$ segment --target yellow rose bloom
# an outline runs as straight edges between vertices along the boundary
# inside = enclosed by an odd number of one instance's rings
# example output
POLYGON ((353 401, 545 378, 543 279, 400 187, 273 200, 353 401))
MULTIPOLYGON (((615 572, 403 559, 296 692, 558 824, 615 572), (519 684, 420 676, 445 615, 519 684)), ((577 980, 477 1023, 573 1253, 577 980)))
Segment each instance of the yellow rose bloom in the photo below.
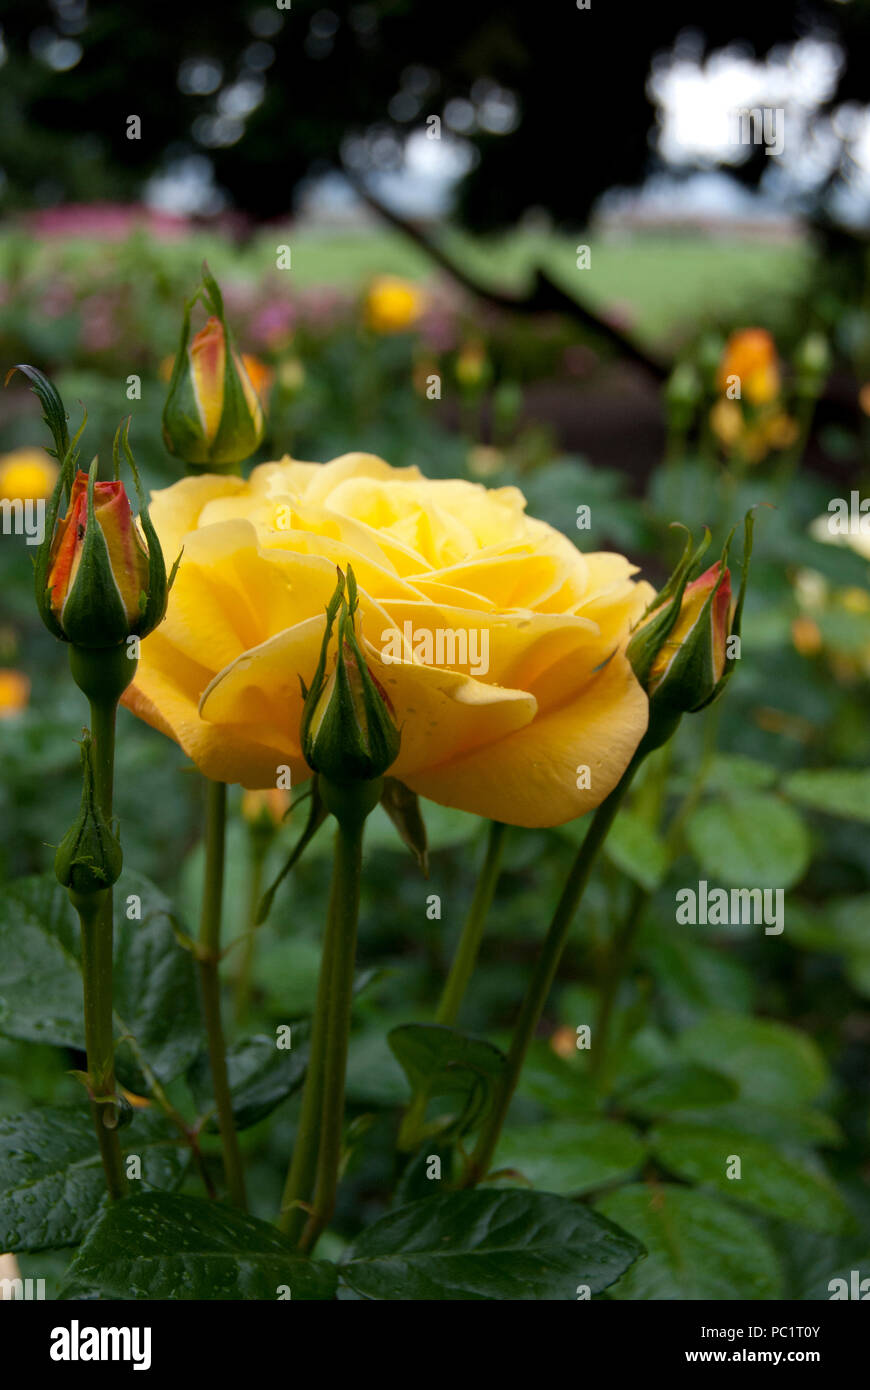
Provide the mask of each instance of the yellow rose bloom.
POLYGON ((623 653, 629 634, 654 595, 650 585, 632 580, 636 568, 617 553, 582 554, 558 531, 525 515, 525 499, 517 488, 424 478, 416 468, 395 468, 373 456, 355 452, 323 465, 286 459, 258 466, 247 481, 227 476, 190 477, 154 494, 150 513, 166 555, 184 552, 164 623, 142 643, 140 667, 124 701, 135 713, 176 740, 208 777, 253 788, 276 787, 280 767, 289 766, 294 786, 311 775, 300 750, 301 679, 311 685, 338 567, 352 565, 359 587, 359 634, 371 673, 389 696, 401 734, 401 750, 389 773, 436 802, 518 825, 540 827, 563 823, 598 805, 618 782, 647 727, 648 703, 623 653))
POLYGON ((413 326, 422 313, 425 305, 425 295, 415 284, 398 277, 385 275, 376 278, 369 287, 365 302, 365 317, 369 327, 376 332, 384 334, 404 331, 413 326))
POLYGON ((54 488, 58 472, 58 465, 43 449, 24 447, 12 451, 0 457, 0 497, 25 501, 49 498, 54 488))

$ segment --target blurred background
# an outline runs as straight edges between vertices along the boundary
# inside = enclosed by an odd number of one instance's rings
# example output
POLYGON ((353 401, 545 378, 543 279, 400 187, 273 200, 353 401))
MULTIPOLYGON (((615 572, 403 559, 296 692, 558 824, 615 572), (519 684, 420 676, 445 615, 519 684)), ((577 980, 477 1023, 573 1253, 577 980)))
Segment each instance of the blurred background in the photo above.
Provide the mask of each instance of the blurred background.
MULTIPOLYGON (((863 1224, 849 1235, 839 1215, 792 1220, 821 1199, 811 1185, 789 1203, 762 1191, 715 1297, 826 1297, 825 1276, 870 1250, 866 1186, 870 1084, 870 690, 870 534, 828 527, 829 503, 867 485, 870 432, 870 4, 863 0, 686 5, 485 3, 435 8, 388 0, 331 7, 299 0, 290 5, 0 0, 0 363, 31 362, 55 377, 76 426, 82 401, 90 415, 83 457, 107 453, 119 418, 132 413, 131 442, 150 486, 165 486, 181 474, 160 440, 160 417, 186 299, 208 259, 269 418, 259 460, 368 451, 427 473, 523 487, 531 510, 589 549, 619 548, 660 583, 681 546, 668 524, 710 525, 717 546, 749 506, 762 502, 740 670, 715 718, 686 722, 669 766, 653 768, 610 840, 519 1101, 521 1122, 549 1125, 533 1181, 574 1192, 578 1142, 554 1127, 596 1106, 572 1034, 607 998, 619 922, 638 920, 631 962, 608 1005, 613 1041, 608 1095, 681 1058, 728 1073, 727 1121, 815 1174, 833 1173, 863 1224), (710 927, 674 934, 674 886, 698 880, 788 889, 785 934, 710 927), (732 373, 745 383, 741 400, 726 391, 732 373)), ((351 1165, 339 1219, 349 1231, 382 1210, 390 1180, 388 1140, 405 1082, 384 1040, 389 1025, 430 1015, 482 857, 481 827, 470 817, 428 806, 433 876, 425 886, 385 819, 373 818, 362 936, 363 965, 388 966, 362 996, 348 1091, 370 1145, 351 1165), (426 893, 444 893, 444 921, 425 920, 426 893)), ((80 701, 33 607, 26 540, 0 536, 0 869, 5 877, 45 871, 77 804, 80 701)), ((123 713, 117 805, 136 871, 152 876, 196 918, 201 792, 176 748, 123 713)), ((581 828, 513 836, 467 1023, 497 1038, 506 1029, 581 828)), ((238 1018, 265 1029, 311 1006, 328 863, 325 839, 282 894, 245 967, 233 963, 238 1018)), ((37 404, 18 376, 0 395, 0 498, 45 497, 55 477, 37 404)), ((253 890, 278 870, 296 827, 265 821, 234 792, 226 939, 245 931, 253 890)), ((4 1108, 77 1096, 56 1050, 3 1041, 4 1108)), ((272 1128, 251 1130, 260 1215, 273 1207, 293 1117, 283 1108, 272 1128)), ((637 1166, 605 1138, 584 1190, 593 1191, 637 1166)), ((653 1259, 620 1296, 678 1296, 653 1259)))

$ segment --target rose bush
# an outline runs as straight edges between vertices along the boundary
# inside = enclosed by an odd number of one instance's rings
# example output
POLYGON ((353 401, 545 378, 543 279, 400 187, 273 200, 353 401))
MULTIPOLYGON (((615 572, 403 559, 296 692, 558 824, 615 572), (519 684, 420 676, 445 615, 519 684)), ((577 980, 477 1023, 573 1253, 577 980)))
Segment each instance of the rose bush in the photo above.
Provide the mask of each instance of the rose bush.
POLYGON ((624 556, 608 553, 581 554, 561 533, 527 515, 520 490, 424 478, 416 468, 396 468, 370 455, 354 452, 323 465, 286 459, 257 467, 249 479, 211 475, 185 479, 153 495, 152 517, 166 555, 184 552, 164 625, 143 643, 139 671, 124 700, 136 714, 177 741, 208 777, 254 788, 275 786, 278 766, 289 765, 294 783, 311 775, 300 750, 301 680, 312 681, 337 569, 352 564, 359 586, 360 628, 370 669, 389 695, 402 733, 401 752, 390 772, 420 794, 450 806, 531 828, 562 823, 599 804, 621 777, 647 726, 647 701, 624 654, 625 643, 654 593, 624 556), (419 634, 434 640, 441 633, 463 634, 448 666, 420 658, 419 634), (486 650, 487 664, 470 658, 486 650))

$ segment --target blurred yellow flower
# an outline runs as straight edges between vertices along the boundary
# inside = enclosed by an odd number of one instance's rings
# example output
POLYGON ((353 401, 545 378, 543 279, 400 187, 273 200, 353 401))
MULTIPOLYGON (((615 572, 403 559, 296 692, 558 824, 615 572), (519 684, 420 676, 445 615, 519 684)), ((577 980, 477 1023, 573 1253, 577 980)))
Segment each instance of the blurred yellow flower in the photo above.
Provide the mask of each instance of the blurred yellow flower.
POLYGON ((0 456, 0 497, 25 501, 43 499, 51 496, 58 474, 58 464, 41 448, 22 447, 0 456))
POLYGON ((269 826, 275 828, 281 824, 291 804, 290 792, 276 787, 259 790, 246 790, 242 799, 241 810, 244 820, 253 827, 269 826))
POLYGON ((376 278, 370 285, 365 302, 365 317, 369 327, 378 333, 386 334, 405 331, 414 325, 422 314, 426 301, 424 293, 413 283, 395 276, 384 275, 376 278))
POLYGON ((11 668, 0 668, 0 719, 12 717, 27 707, 29 700, 31 685, 29 678, 21 671, 11 668))
POLYGON ((788 414, 777 408, 769 408, 756 413, 754 418, 747 419, 738 401, 721 397, 713 406, 710 415, 711 428, 727 452, 739 450, 749 464, 759 463, 772 451, 787 449, 794 443, 798 436, 797 424, 788 414))
POLYGON ((484 344, 480 341, 472 341, 463 345, 457 357, 455 371, 457 380, 463 388, 472 389, 487 383, 491 376, 491 367, 484 344))
POLYGON ((305 382, 305 370, 300 358, 290 355, 282 360, 278 368, 278 379, 281 390, 290 395, 296 394, 303 386, 305 382))
POLYGON ((793 645, 800 655, 807 656, 813 655, 819 652, 822 646, 822 636, 818 624, 811 617, 804 615, 794 619, 791 626, 791 630, 793 645))

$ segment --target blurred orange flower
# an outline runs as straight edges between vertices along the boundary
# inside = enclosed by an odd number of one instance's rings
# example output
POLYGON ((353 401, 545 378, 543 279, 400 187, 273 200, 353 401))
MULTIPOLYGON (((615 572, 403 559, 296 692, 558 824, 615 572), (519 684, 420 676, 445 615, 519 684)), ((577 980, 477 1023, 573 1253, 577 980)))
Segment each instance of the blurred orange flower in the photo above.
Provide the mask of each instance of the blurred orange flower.
POLYGON ((29 678, 21 671, 11 668, 0 668, 0 719, 10 718, 28 706, 31 686, 29 678))
POLYGON ((729 337, 719 365, 716 384, 724 394, 734 377, 740 380, 740 398, 754 405, 766 405, 778 398, 781 388, 781 374, 774 340, 767 330, 755 328, 736 331, 729 337))

